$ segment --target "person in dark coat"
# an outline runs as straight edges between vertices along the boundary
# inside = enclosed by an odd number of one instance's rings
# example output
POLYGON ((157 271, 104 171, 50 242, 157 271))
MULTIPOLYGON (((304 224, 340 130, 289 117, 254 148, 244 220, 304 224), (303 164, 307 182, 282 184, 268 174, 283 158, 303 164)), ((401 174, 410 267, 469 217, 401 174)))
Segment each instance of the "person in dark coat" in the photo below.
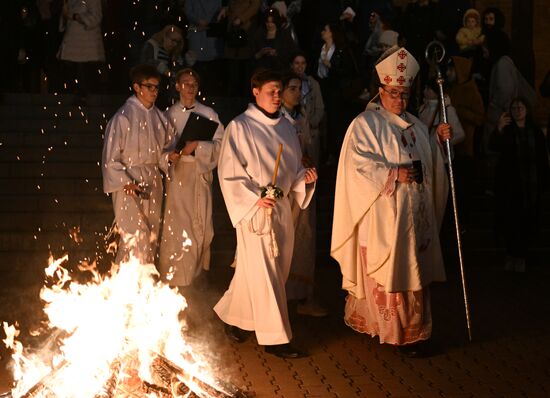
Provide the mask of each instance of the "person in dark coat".
POLYGON ((544 135, 540 129, 532 122, 528 102, 520 98, 515 98, 511 103, 509 112, 501 115, 497 128, 491 136, 490 148, 500 154, 495 176, 495 196, 496 204, 495 209, 496 221, 495 225, 497 233, 504 241, 507 255, 505 265, 505 269, 509 271, 524 272, 526 268, 526 260, 529 244, 536 235, 538 228, 537 222, 540 217, 542 192, 548 187, 550 180, 549 157, 544 135))
POLYGON ((264 16, 264 23, 256 32, 252 39, 253 56, 256 68, 260 67, 272 69, 281 69, 288 66, 290 54, 298 50, 297 46, 292 37, 289 29, 283 28, 280 13, 275 9, 268 9, 264 16))

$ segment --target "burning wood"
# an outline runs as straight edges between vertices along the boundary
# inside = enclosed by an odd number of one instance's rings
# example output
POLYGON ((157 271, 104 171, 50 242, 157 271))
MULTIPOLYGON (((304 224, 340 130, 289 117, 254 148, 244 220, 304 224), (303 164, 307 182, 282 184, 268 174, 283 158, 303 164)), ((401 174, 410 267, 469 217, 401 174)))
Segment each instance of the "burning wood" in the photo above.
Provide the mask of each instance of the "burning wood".
POLYGON ((90 266, 83 270, 94 272, 93 280, 85 284, 72 280, 68 271, 60 266, 64 259, 55 262, 53 258, 46 275, 55 283, 42 289, 41 296, 45 303, 44 311, 48 315, 51 337, 38 355, 28 355, 16 339, 19 333, 14 326, 3 324, 7 337, 4 341, 13 351, 14 389, 0 398, 82 398, 246 398, 248 393, 211 375, 208 365, 197 357, 183 339, 179 316, 186 306, 185 299, 173 289, 159 281, 154 265, 142 265, 136 260, 112 269, 110 275, 103 277, 90 266), (59 364, 52 368, 51 362, 59 364))
POLYGON ((41 396, 47 396, 49 395, 44 395, 44 391, 48 391, 48 385, 55 379, 56 375, 64 369, 68 364, 66 361, 63 361, 59 364, 48 374, 32 387, 21 397, 24 398, 31 398, 41 396))

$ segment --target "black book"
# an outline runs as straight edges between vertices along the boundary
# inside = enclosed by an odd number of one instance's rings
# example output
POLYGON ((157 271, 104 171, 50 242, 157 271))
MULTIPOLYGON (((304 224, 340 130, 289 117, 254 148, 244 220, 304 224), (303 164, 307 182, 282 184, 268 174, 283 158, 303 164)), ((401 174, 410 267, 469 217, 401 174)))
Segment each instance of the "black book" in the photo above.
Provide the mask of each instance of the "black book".
POLYGON ((179 138, 175 148, 176 152, 180 152, 185 146, 186 142, 195 141, 211 141, 218 127, 218 123, 203 116, 195 112, 191 112, 179 138))

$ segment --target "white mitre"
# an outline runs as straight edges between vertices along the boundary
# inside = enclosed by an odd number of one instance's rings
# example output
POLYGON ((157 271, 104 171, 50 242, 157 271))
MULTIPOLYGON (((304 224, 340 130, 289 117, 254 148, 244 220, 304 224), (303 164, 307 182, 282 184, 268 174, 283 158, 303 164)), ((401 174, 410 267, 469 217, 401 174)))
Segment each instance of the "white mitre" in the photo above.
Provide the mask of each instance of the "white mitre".
POLYGON ((411 53, 403 47, 399 48, 395 46, 386 51, 381 57, 382 60, 377 63, 375 67, 381 84, 391 86, 410 87, 414 79, 420 68, 418 63, 411 53))

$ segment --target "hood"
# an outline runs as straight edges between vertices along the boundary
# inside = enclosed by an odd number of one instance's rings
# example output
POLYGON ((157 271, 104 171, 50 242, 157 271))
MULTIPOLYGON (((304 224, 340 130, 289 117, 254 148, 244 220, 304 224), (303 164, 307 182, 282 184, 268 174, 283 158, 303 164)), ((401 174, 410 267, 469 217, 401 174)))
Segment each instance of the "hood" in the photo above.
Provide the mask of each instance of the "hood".
POLYGON ((464 57, 458 56, 452 56, 451 58, 455 67, 457 80, 457 84, 462 84, 470 80, 470 77, 472 65, 472 60, 464 57))
POLYGON ((481 27, 481 23, 480 13, 475 9, 471 8, 466 11, 463 17, 463 26, 466 26, 466 22, 467 18, 472 17, 473 17, 476 19, 477 23, 477 27, 481 27))

